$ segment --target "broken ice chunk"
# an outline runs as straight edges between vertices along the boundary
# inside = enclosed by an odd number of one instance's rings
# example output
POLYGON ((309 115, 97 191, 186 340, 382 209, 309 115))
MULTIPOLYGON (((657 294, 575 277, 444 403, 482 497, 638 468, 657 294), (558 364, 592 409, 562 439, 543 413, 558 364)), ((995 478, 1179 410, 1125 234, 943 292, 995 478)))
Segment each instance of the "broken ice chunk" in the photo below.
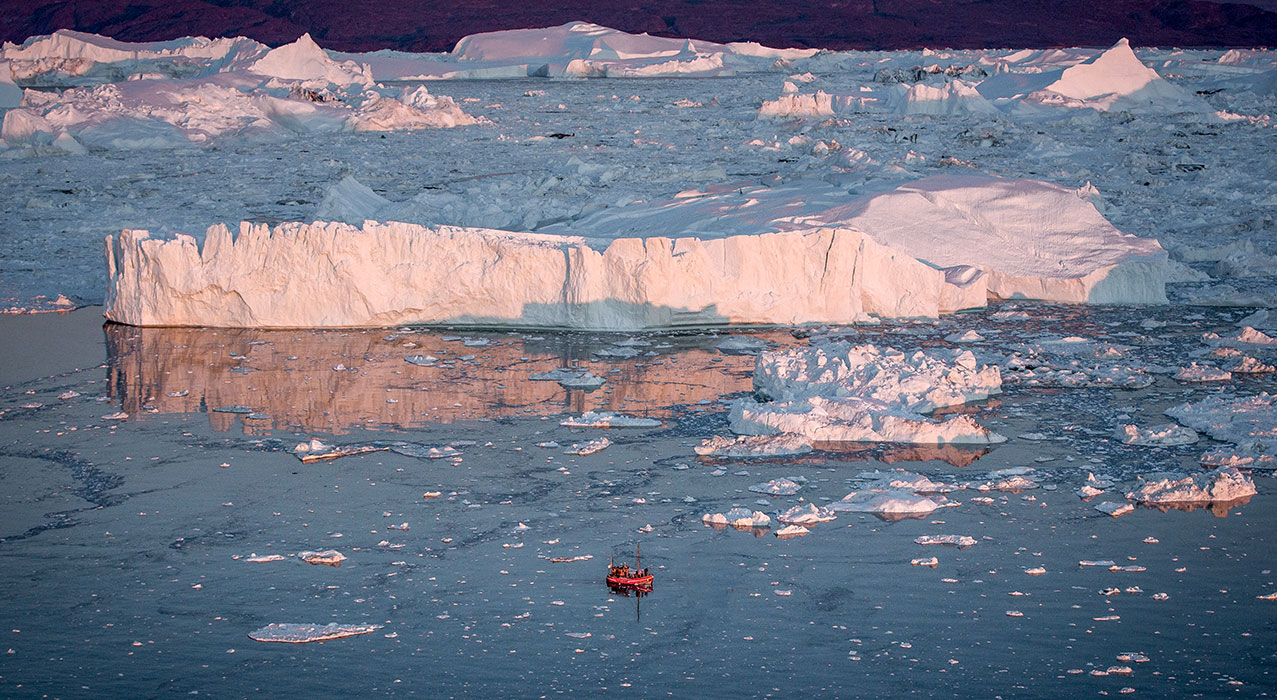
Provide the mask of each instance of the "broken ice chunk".
POLYGON ((735 507, 723 513, 706 514, 702 516, 702 522, 711 525, 730 525, 734 527, 743 528, 763 527, 769 525, 771 521, 770 517, 759 511, 751 511, 747 508, 735 507))
POLYGON ((1173 378, 1179 381, 1200 383, 1230 381, 1232 377, 1230 372, 1211 365, 1201 364, 1192 361, 1189 366, 1180 368, 1173 378))
POLYGON ((582 456, 594 454, 602 451, 608 448, 612 443, 608 438, 604 437, 580 443, 576 443, 564 450, 564 454, 582 456))
POLYGON ((336 567, 340 567, 342 562, 348 558, 336 550, 325 550, 320 552, 312 551, 303 551, 298 553, 297 556, 300 560, 313 565, 326 565, 336 567))
POLYGON ((945 545, 956 546, 960 548, 970 547, 978 543, 975 539, 969 536, 953 535, 924 535, 918 537, 914 540, 916 544, 923 545, 945 545))
POLYGON ((560 422, 560 425, 568 427, 613 428, 646 428, 661 427, 661 422, 655 419, 626 416, 610 411, 597 412, 589 411, 576 418, 572 417, 567 418, 560 422))
POLYGON ((961 334, 955 333, 946 336, 944 340, 948 342, 955 343, 977 342, 984 340, 984 336, 973 330, 969 330, 961 334))
POLYGON ((383 625, 363 625, 330 623, 326 625, 299 623, 272 623, 248 634, 251 639, 262 642, 299 643, 317 642, 371 633, 381 628, 383 625))
POLYGON ((1257 491, 1251 478, 1233 467, 1226 467, 1218 470, 1188 474, 1171 472, 1160 472, 1138 477, 1142 485, 1126 495, 1128 499, 1143 503, 1210 502, 1227 502, 1255 495, 1257 491))
POLYGON ((1129 424, 1120 426, 1115 430, 1115 436, 1125 444, 1141 446, 1172 446, 1193 444, 1198 441, 1199 437, 1195 430, 1174 424, 1168 424, 1144 428, 1129 424))
POLYGON ((743 436, 735 439, 723 436, 714 436, 703 441, 701 445, 694 448, 697 455, 716 457, 757 457, 804 454, 812 451, 811 442, 805 438, 793 435, 778 434, 765 436, 743 436))
POLYGON ((795 506, 779 514, 777 518, 781 523, 792 524, 810 525, 834 520, 836 516, 831 510, 811 503, 795 506))
POLYGON ((1094 508, 1099 511, 1114 517, 1119 517, 1133 511, 1135 507, 1128 503, 1106 502, 1095 504, 1094 508))
POLYGON ((840 501, 830 504, 829 509, 835 511, 863 512, 885 514, 922 514, 929 513, 942 506, 944 496, 935 496, 938 500, 906 491, 891 490, 887 491, 863 491, 850 493, 840 501))
POLYGON ((782 495, 784 496, 796 494, 802 487, 802 485, 788 478, 780 478, 764 483, 755 484, 750 486, 748 490, 758 493, 763 493, 771 495, 782 495))
POLYGON ((779 538, 786 539, 805 535, 809 533, 809 529, 801 525, 788 525, 775 532, 775 535, 779 538))

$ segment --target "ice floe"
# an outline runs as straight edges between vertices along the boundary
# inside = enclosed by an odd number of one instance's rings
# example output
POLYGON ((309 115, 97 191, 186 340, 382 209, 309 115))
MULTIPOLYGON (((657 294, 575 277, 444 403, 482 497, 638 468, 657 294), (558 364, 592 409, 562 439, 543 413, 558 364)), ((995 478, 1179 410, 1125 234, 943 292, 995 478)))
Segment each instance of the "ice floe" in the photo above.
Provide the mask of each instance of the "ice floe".
POLYGON ((1153 504, 1223 502, 1232 501, 1255 495, 1256 489, 1251 478, 1233 467, 1225 467, 1217 470, 1198 472, 1189 474, 1183 473, 1161 472, 1139 476, 1140 485, 1134 490, 1125 494, 1127 498, 1136 502, 1153 504))
POLYGON ((791 508, 778 514, 777 518, 779 522, 787 524, 810 525, 832 521, 838 516, 831 510, 813 503, 805 503, 791 508))
POLYGON ((751 485, 748 490, 758 493, 786 496, 795 494, 803 488, 802 484, 790 478, 782 478, 772 480, 768 482, 751 485))
POLYGON ((347 557, 337 550, 325 550, 323 551, 302 551, 297 554, 298 559, 309 564, 318 565, 324 565, 336 567, 340 567, 342 562, 346 561, 347 557))
POLYGON ((1123 38, 1110 48, 1068 66, 1053 66, 1029 55, 1017 61, 1003 61, 1004 70, 979 84, 979 93, 1010 114, 1023 117, 1046 116, 1043 110, 1087 108, 1099 111, 1122 110, 1134 113, 1163 114, 1186 112, 1211 113, 1211 108, 1201 98, 1167 81, 1138 59, 1127 40, 1123 38))
POLYGON ((962 535, 953 535, 925 535, 915 538, 915 543, 921 545, 948 545, 963 548, 975 545, 978 542, 973 537, 962 535))
POLYGON ((261 69, 283 74, 283 78, 261 73, 257 68, 188 79, 130 81, 70 88, 60 94, 28 92, 20 106, 5 113, 0 135, 9 146, 51 146, 66 151, 93 149, 121 150, 206 145, 231 137, 257 142, 346 131, 388 131, 461 126, 479 123, 448 97, 431 95, 423 87, 411 92, 373 85, 355 66, 333 62, 305 36, 310 48, 296 44, 274 49, 262 58, 261 69))
POLYGON ((776 537, 784 539, 802 536, 808 534, 811 530, 801 525, 792 524, 781 528, 774 533, 776 537))
POLYGON ((1199 401, 1186 403, 1167 409, 1166 414, 1184 425, 1204 433, 1217 440, 1232 443, 1235 447, 1208 451, 1202 458, 1205 464, 1272 468, 1277 450, 1277 396, 1265 392, 1252 397, 1210 396, 1199 401))
POLYGON ((833 502, 829 505, 829 510, 840 511, 875 513, 889 515, 919 515, 929 513, 941 507, 946 499, 942 496, 929 497, 916 494, 908 491, 890 490, 886 491, 866 491, 852 492, 839 501, 833 502))
POLYGON ((1099 511, 1113 517, 1119 517, 1133 511, 1135 507, 1129 503, 1107 502, 1107 501, 1095 505, 1094 508, 1099 511))
POLYGON ((803 437, 785 434, 774 435, 729 437, 723 436, 715 436, 706 439, 693 449, 697 455, 720 458, 743 457, 763 457, 805 454, 813 450, 811 442, 803 437))
POLYGON ((1115 431, 1116 437, 1125 444, 1149 446, 1174 446, 1192 444, 1198 441, 1199 437, 1195 430, 1174 424, 1168 424, 1144 428, 1129 424, 1120 426, 1115 431))
POLYGON ((612 442, 607 437, 603 437, 581 443, 576 443, 565 449, 563 454, 582 456, 586 456, 600 452, 611 446, 612 442))
POLYGON ((258 642, 304 643, 325 641, 371 633, 383 627, 378 624, 341 624, 333 622, 324 625, 305 623, 273 623, 249 633, 250 638, 258 642))
POLYGON ((751 528, 769 526, 772 518, 760 511, 752 511, 748 508, 736 507, 724 513, 718 513, 706 514, 702 516, 702 522, 711 525, 728 525, 739 528, 751 528))
POLYGON ((609 411, 596 412, 588 411, 578 417, 570 417, 560 421, 560 425, 571 427, 610 428, 653 428, 661 426, 661 422, 655 419, 622 415, 618 413, 609 411))

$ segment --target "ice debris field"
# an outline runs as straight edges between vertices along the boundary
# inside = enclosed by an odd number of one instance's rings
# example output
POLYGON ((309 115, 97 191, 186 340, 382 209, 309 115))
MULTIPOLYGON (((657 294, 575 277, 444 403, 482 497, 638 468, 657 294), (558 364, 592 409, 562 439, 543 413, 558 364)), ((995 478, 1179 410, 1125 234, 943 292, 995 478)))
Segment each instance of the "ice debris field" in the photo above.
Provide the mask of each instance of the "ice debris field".
POLYGON ((659 38, 575 23, 466 37, 450 54, 332 53, 307 36, 275 49, 242 37, 133 44, 67 30, 0 49, 0 292, 6 365, 0 369, 0 597, 6 601, 0 696, 425 695, 737 695, 888 696, 907 686, 924 695, 1267 695, 1277 691, 1276 597, 1277 281, 1272 115, 1277 111, 1277 53, 1114 46, 1037 50, 830 52, 659 38), (637 544, 656 578, 652 593, 607 588, 603 561, 631 561, 637 544))

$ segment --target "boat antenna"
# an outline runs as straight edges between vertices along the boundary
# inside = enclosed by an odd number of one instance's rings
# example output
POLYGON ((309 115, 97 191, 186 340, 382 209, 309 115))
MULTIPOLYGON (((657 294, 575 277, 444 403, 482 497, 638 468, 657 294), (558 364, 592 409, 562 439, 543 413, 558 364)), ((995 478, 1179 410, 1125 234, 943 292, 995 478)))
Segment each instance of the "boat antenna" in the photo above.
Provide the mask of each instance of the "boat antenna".
POLYGON ((641 543, 636 543, 636 569, 641 570, 641 543))

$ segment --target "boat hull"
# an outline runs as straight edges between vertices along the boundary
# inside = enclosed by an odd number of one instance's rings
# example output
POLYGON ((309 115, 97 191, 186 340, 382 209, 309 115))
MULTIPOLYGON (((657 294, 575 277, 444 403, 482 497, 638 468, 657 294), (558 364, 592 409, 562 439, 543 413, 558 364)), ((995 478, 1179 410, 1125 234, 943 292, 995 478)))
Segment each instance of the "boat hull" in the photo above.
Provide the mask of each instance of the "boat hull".
POLYGON ((624 577, 608 576, 606 580, 608 584, 619 586, 651 586, 654 580, 654 575, 649 575, 642 577, 624 577))

